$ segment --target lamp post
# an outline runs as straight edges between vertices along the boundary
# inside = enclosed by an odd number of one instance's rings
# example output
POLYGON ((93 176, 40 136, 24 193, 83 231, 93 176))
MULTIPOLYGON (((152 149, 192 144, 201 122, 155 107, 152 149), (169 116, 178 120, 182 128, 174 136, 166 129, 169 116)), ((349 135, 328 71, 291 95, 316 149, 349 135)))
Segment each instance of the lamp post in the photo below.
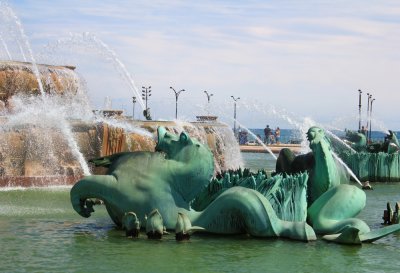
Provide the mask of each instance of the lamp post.
POLYGON ((177 91, 172 87, 169 88, 173 90, 175 94, 176 104, 175 119, 177 119, 178 103, 178 98, 180 93, 186 90, 184 89, 180 89, 182 90, 177 91))
POLYGON ((142 98, 145 102, 145 110, 143 111, 144 117, 145 115, 146 120, 151 120, 151 119, 148 107, 148 100, 151 95, 151 86, 147 87, 142 86, 142 98))
POLYGON ((203 92, 206 94, 208 102, 207 109, 207 114, 210 115, 210 111, 209 107, 210 101, 211 96, 213 96, 213 94, 210 94, 206 91, 203 92))
POLYGON ((375 98, 371 100, 370 105, 370 122, 369 127, 370 125, 369 130, 369 142, 371 142, 372 136, 371 138, 372 128, 371 130, 372 126, 372 107, 373 103, 375 100, 375 98))
POLYGON ((361 122, 362 124, 361 117, 361 106, 362 108, 361 101, 361 96, 362 92, 359 88, 358 93, 359 91, 359 127, 358 131, 360 132, 361 130, 361 122))
POLYGON ((234 136, 237 137, 236 128, 236 102, 241 98, 239 97, 235 98, 234 96, 231 96, 234 101, 234 136))
POLYGON ((135 119, 135 104, 137 101, 136 102, 136 98, 134 95, 132 98, 133 108, 132 119, 135 119))
POLYGON ((369 124, 369 116, 370 100, 372 96, 370 93, 367 93, 368 102, 367 103, 367 118, 366 133, 367 131, 366 136, 368 142, 369 136, 369 130, 368 132, 369 124))
POLYGON ((208 103, 210 103, 210 99, 212 95, 213 97, 213 94, 210 94, 206 91, 203 92, 206 94, 208 101, 208 103))
POLYGON ((145 102, 145 107, 147 111, 148 105, 148 100, 151 95, 151 86, 147 87, 142 86, 142 98, 145 102))

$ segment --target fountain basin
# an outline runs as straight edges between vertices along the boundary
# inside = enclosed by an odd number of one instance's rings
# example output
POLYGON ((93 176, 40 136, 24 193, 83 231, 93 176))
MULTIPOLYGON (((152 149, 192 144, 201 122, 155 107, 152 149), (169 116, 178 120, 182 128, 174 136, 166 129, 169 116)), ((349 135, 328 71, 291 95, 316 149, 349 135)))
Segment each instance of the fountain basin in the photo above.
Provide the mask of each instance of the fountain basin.
MULTIPOLYGON (((11 97, 17 94, 30 95, 41 95, 36 77, 34 73, 32 64, 27 62, 7 61, 0 61, 0 108, 4 108, 8 109, 13 107, 9 103, 11 97)), ((40 76, 44 89, 44 93, 62 95, 67 93, 76 94, 78 89, 78 75, 74 72, 75 68, 74 66, 58 66, 39 64, 37 66, 41 76, 40 76)))
MULTIPOLYGON (((214 155, 216 172, 231 168, 238 168, 241 163, 240 149, 229 126, 218 122, 181 122, 177 123, 173 121, 139 121, 121 117, 117 120, 88 121, 68 120, 75 141, 86 162, 90 159, 109 155, 121 152, 148 151, 154 151, 157 127, 164 126, 170 132, 178 133, 184 130, 192 137, 207 145, 214 155)), ((15 186, 23 187, 57 185, 72 185, 84 175, 82 167, 70 148, 62 132, 57 128, 44 128, 34 125, 20 125, 0 131, 0 187, 15 186)), ((92 174, 102 174, 107 170, 102 167, 89 166, 92 174)), ((3 128, 7 128, 7 117, 1 117, 0 124, 3 128)))

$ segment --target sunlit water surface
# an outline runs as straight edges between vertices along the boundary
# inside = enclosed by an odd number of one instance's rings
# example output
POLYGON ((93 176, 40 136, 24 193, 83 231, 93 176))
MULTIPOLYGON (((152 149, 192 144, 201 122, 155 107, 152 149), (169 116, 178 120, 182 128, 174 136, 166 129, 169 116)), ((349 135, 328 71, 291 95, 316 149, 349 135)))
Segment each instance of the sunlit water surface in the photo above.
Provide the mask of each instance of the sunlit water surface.
MULTIPOLYGON (((400 233, 390 235, 373 243, 360 246, 349 246, 333 244, 320 240, 308 243, 279 239, 259 239, 246 236, 219 236, 193 235, 189 242, 179 243, 175 241, 174 235, 164 236, 161 241, 149 241, 143 234, 136 240, 125 238, 124 232, 115 228, 104 207, 97 206, 96 211, 89 219, 83 218, 73 211, 69 199, 69 187, 59 188, 19 189, 0 190, 0 272, 7 272, 399 272, 400 233)), ((381 218, 387 201, 391 202, 400 201, 400 184, 385 184, 374 184, 374 191, 367 191, 367 206, 359 216, 373 228, 380 228, 381 218)), ((262 168, 273 171, 275 163, 268 154, 242 154, 247 166, 254 170, 262 168)))

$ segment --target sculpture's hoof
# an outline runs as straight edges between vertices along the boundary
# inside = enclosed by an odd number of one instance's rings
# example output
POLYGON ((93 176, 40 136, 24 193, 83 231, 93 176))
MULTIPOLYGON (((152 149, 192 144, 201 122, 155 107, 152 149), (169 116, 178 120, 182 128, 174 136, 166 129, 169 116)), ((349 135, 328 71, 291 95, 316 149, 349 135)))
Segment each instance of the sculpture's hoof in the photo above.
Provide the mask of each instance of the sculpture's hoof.
POLYGON ((147 233, 148 239, 162 239, 162 233, 160 233, 156 231, 154 232, 152 231, 147 233))
POLYGON ((180 233, 176 233, 175 237, 176 239, 176 241, 186 241, 190 239, 190 234, 181 232, 180 233))
POLYGON ((135 230, 126 231, 126 237, 138 238, 140 233, 140 230, 136 229, 133 229, 135 230))

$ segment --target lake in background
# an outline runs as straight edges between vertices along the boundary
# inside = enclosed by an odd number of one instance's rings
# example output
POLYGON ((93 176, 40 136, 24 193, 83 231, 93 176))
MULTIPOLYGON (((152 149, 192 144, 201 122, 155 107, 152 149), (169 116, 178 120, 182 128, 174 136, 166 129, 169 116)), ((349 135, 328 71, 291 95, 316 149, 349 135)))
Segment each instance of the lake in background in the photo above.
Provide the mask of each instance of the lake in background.
MULTIPOLYGON (((373 243, 360 246, 339 245, 319 240, 309 243, 280 239, 267 239, 253 238, 245 235, 235 236, 227 236, 193 235, 190 241, 181 243, 175 241, 174 235, 165 236, 159 241, 147 240, 143 232, 138 240, 127 239, 123 231, 116 229, 103 206, 95 206, 96 212, 89 218, 83 218, 74 211, 70 203, 68 186, 56 188, 12 189, 0 189, 0 272, 181 272, 368 272, 399 272, 400 233, 390 235, 373 243)), ((367 192, 367 206, 359 216, 375 229, 381 227, 383 211, 388 201, 392 203, 400 201, 400 184, 392 183, 373 184, 375 189, 367 192)), ((246 166, 254 170, 265 168, 270 171, 275 169, 275 162, 269 154, 250 154, 243 154, 246 166)))
MULTIPOLYGON (((306 136, 302 136, 302 132, 298 130, 294 129, 281 129, 281 137, 280 142, 283 143, 292 143, 296 144, 301 142, 305 137, 306 136)), ((376 141, 383 142, 386 135, 386 133, 381 131, 371 131, 371 137, 372 141, 376 141)), ((248 129, 254 134, 260 136, 260 137, 264 142, 264 129, 248 129)), ((345 136, 345 132, 343 131, 333 130, 332 133, 339 137, 343 137, 345 136)), ((248 141, 252 142, 253 140, 254 142, 254 137, 250 134, 248 134, 248 141)), ((399 137, 399 132, 395 132, 397 137, 398 135, 399 137)), ((277 128, 271 128, 273 131, 277 128)))

